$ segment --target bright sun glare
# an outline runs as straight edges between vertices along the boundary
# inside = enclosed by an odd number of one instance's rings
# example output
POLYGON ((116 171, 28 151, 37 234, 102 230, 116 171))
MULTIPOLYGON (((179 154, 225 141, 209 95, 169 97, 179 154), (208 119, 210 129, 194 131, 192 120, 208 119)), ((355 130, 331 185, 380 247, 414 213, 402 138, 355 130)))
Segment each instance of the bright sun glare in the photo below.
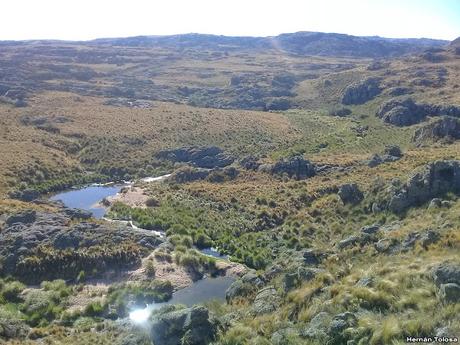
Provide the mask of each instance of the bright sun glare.
POLYGON ((147 321, 150 315, 150 309, 146 307, 147 308, 141 309, 137 309, 131 312, 130 311, 129 317, 132 321, 139 324, 143 323, 147 321))

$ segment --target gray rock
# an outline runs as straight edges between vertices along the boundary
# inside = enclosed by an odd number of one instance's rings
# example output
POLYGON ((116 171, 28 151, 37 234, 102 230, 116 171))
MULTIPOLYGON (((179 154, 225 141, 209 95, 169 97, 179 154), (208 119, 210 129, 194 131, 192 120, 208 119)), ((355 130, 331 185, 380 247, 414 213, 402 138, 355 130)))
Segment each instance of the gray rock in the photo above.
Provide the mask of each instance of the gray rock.
POLYGON ((412 232, 408 234, 402 243, 402 249, 405 251, 413 248, 418 240, 420 239, 420 234, 416 232, 412 232))
POLYGON ((372 287, 375 283, 375 279, 374 277, 370 277, 366 276, 367 277, 363 277, 354 285, 358 286, 367 287, 372 287))
POLYGON ((328 329, 332 318, 330 314, 326 312, 320 312, 313 317, 308 325, 305 329, 301 331, 301 336, 308 339, 319 341, 322 343, 326 343, 326 341, 329 337, 328 336, 328 329))
POLYGON ((412 141, 418 144, 426 143, 427 142, 438 141, 442 139, 452 140, 456 140, 460 139, 460 120, 456 118, 448 117, 443 117, 418 128, 415 132, 412 141))
POLYGON ((64 213, 72 219, 88 219, 92 217, 92 213, 88 211, 80 209, 70 208, 65 208, 64 211, 64 213))
POLYGON ((435 197, 440 196, 449 192, 460 193, 460 161, 454 160, 448 161, 437 161, 427 165, 420 171, 413 173, 404 186, 397 188, 392 193, 388 206, 391 212, 400 213, 412 206, 415 206, 425 202, 435 197))
POLYGON ((367 162, 367 165, 372 168, 377 166, 383 163, 383 159, 378 154, 374 154, 367 162))
POLYGON ((439 198, 433 198, 430 202, 428 208, 430 209, 437 208, 441 207, 442 203, 442 200, 439 198))
POLYGON ((398 246, 399 248, 399 242, 395 239, 389 239, 386 238, 379 240, 374 246, 378 253, 388 253, 397 251, 398 246))
POLYGON ((346 343, 347 338, 344 331, 349 328, 353 327, 357 325, 357 318, 354 313, 349 312, 345 312, 334 316, 334 317, 329 326, 328 335, 333 339, 334 343, 342 343, 340 342, 346 343))
POLYGON ((345 249, 345 248, 354 246, 359 243, 360 243, 360 237, 356 235, 353 235, 343 240, 338 243, 338 248, 341 249, 345 249))
POLYGON ((405 99, 393 99, 381 105, 376 114, 379 117, 385 122, 398 126, 407 126, 419 123, 424 120, 428 116, 442 116, 444 115, 456 117, 460 117, 460 107, 449 105, 416 104, 410 97, 405 99))
POLYGON ((153 317, 150 334, 154 344, 171 345, 181 345, 185 344, 196 345, 207 345, 215 339, 217 328, 217 323, 214 319, 210 318, 208 310, 204 307, 200 306, 193 306, 195 307, 164 313, 153 317))
POLYGON ((261 164, 262 163, 259 163, 257 158, 253 156, 246 156, 240 161, 240 165, 244 168, 248 170, 257 170, 261 164))
POLYGON ((24 189, 26 190, 14 191, 10 192, 9 195, 11 198, 29 202, 34 200, 38 198, 40 194, 37 190, 31 189, 24 189))
POLYGON ((264 283, 260 277, 253 271, 251 271, 243 275, 241 279, 243 283, 251 284, 257 288, 261 288, 264 284, 264 283))
POLYGON ((281 300, 274 287, 270 286, 259 291, 256 296, 251 309, 253 314, 257 315, 261 315, 274 312, 280 307, 281 300))
POLYGON ((257 288, 257 287, 248 283, 243 282, 240 278, 232 283, 226 291, 226 299, 227 303, 231 303, 234 300, 239 297, 245 297, 255 292, 257 288))
POLYGON ((23 211, 25 212, 15 214, 8 217, 5 222, 7 226, 10 226, 16 223, 29 224, 35 222, 36 218, 36 211, 32 210, 27 210, 29 211, 23 211))
POLYGON ((321 263, 328 255, 327 253, 319 251, 319 250, 312 249, 308 249, 304 251, 302 255, 303 255, 304 263, 307 265, 317 265, 321 263))
POLYGON ((346 105, 355 104, 363 104, 370 100, 374 98, 381 93, 380 82, 380 78, 369 78, 348 86, 345 90, 342 97, 342 103, 346 105))
POLYGON ((454 283, 460 286, 460 266, 448 263, 443 263, 434 268, 432 274, 433 278, 437 286, 440 286, 441 284, 454 283))
POLYGON ((401 158, 403 155, 402 151, 400 147, 396 145, 387 145, 384 150, 384 154, 387 155, 395 157, 401 158))
POLYGON ((287 327, 279 330, 273 333, 271 339, 271 343, 274 345, 291 345, 293 340, 289 340, 296 337, 300 334, 299 333, 295 328, 291 327, 287 327))
POLYGON ((287 159, 283 159, 279 161, 274 164, 268 164, 260 165, 258 169, 259 171, 268 173, 276 175, 281 175, 285 174, 291 178, 296 178, 294 179, 301 180, 316 175, 315 167, 310 161, 306 160, 299 156, 298 156, 287 159))
POLYGON ((449 303, 456 303, 460 302, 460 285, 453 283, 449 283, 445 284, 441 284, 439 288, 440 297, 446 302, 449 303))
POLYGON ((429 230, 423 234, 420 239, 420 242, 422 246, 426 249, 428 246, 437 242, 440 240, 440 235, 439 233, 432 230, 429 230))
POLYGON ((344 204, 350 204, 355 205, 362 201, 364 197, 363 193, 362 193, 357 185, 357 184, 352 183, 354 184, 346 184, 342 185, 339 189, 338 194, 340 198, 344 204))
POLYGON ((361 228, 361 232, 366 234, 373 235, 377 233, 380 229, 380 226, 377 224, 372 224, 374 225, 365 226, 361 228))
POLYGON ((293 272, 289 272, 284 275, 282 281, 282 285, 284 292, 287 292, 298 286, 303 282, 309 281, 315 278, 318 273, 326 272, 322 269, 306 267, 299 267, 293 272))

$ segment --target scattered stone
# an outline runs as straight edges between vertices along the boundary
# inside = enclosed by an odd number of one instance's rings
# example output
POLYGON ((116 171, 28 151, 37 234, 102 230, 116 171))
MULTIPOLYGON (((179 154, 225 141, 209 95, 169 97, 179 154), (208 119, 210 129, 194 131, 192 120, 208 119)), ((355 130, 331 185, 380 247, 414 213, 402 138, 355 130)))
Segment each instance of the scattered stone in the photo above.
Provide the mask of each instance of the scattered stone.
POLYGON ((344 204, 350 204, 355 205, 362 201, 364 197, 363 193, 360 190, 357 185, 358 184, 352 183, 354 184, 346 184, 342 185, 339 189, 338 194, 340 198, 344 204))

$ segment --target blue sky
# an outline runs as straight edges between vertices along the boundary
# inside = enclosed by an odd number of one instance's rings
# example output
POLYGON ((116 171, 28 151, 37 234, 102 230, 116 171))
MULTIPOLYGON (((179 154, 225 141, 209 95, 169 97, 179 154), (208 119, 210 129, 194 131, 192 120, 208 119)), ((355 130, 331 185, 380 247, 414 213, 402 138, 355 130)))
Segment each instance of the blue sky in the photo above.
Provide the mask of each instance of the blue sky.
POLYGON ((76 40, 103 37, 121 37, 139 35, 159 35, 196 32, 229 35, 262 36, 276 35, 280 33, 300 31, 316 31, 346 33, 356 35, 377 35, 387 37, 428 37, 452 40, 460 35, 460 0, 283 0, 279 1, 261 0, 133 0, 126 1, 116 0, 13 0, 2 3, 2 19, 0 23, 0 39, 65 39, 76 40))

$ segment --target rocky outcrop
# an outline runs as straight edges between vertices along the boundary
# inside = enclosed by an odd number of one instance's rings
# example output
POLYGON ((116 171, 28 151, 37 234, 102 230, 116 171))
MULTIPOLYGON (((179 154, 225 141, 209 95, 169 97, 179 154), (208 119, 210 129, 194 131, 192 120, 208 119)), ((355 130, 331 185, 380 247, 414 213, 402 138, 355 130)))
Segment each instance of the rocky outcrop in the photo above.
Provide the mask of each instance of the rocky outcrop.
POLYGON ((419 123, 424 120, 428 116, 443 116, 443 115, 455 117, 460 117, 460 107, 452 105, 444 105, 422 104, 415 103, 410 97, 405 99, 392 99, 381 105, 376 114, 380 118, 385 122, 398 126, 408 126, 419 123))
POLYGON ((223 167, 229 165, 234 161, 233 157, 223 152, 223 150, 215 146, 211 146, 207 147, 186 147, 170 150, 161 151, 155 155, 158 159, 169 160, 175 162, 185 162, 201 168, 209 168, 223 167))
POLYGON ((37 190, 31 189, 25 189, 23 190, 13 191, 9 193, 9 197, 23 201, 27 201, 28 202, 32 201, 36 199, 40 196, 40 194, 37 190))
POLYGON ((374 98, 381 93, 380 82, 380 78, 369 78, 353 84, 347 87, 344 92, 342 99, 342 103, 346 105, 357 104, 363 104, 370 100, 374 98))
POLYGON ((354 184, 346 184, 342 185, 339 189, 338 194, 340 198, 344 204, 350 204, 355 205, 362 201, 364 197, 363 193, 360 190, 357 184, 353 183, 354 184))
POLYGON ((254 293, 263 286, 263 282, 260 277, 253 272, 248 272, 240 279, 234 281, 226 291, 226 299, 227 303, 231 303, 233 301, 238 298, 246 297, 254 293))
POLYGON ((154 316, 150 334, 154 344, 169 345, 181 345, 185 344, 196 345, 206 345, 210 343, 215 339, 218 325, 216 320, 211 317, 207 308, 200 306, 179 310, 175 310, 154 316))
POLYGON ((257 170, 261 164, 260 162, 259 164, 257 157, 253 156, 246 156, 239 162, 242 167, 248 170, 257 170))
POLYGON ((305 267, 299 267, 292 272, 285 273, 282 279, 282 287, 285 293, 298 286, 303 282, 309 281, 315 278, 317 274, 324 272, 324 269, 305 267))
POLYGON ((436 285, 438 286, 439 290, 438 290, 440 298, 447 303, 456 303, 460 302, 460 266, 448 263, 444 263, 439 265, 433 270, 432 275, 436 285))
POLYGON ((460 139, 460 119, 449 117, 443 117, 427 124, 417 129, 414 134, 412 141, 418 144, 429 142, 438 141, 442 139, 447 140, 456 140, 460 139))
POLYGON ((28 211, 6 217, 5 223, 0 235, 1 274, 11 275, 28 283, 38 283, 43 280, 62 279, 74 279, 82 269, 90 275, 95 269, 100 273, 113 269, 117 270, 138 265, 144 251, 150 250, 161 244, 163 240, 151 232, 139 229, 135 231, 131 228, 125 225, 105 223, 101 224, 81 220, 88 217, 85 211, 64 208, 56 213, 51 213, 28 211))
POLYGON ((275 311, 280 307, 281 301, 280 297, 277 293, 275 288, 273 286, 269 286, 260 290, 257 294, 253 303, 251 310, 254 315, 261 315, 271 313, 275 311))
POLYGON ((309 161, 299 156, 297 156, 287 159, 283 159, 279 161, 274 164, 264 164, 259 166, 258 171, 264 172, 276 175, 286 175, 291 178, 294 178, 298 180, 306 179, 306 178, 314 176, 316 173, 315 166, 309 161))
POLYGON ((211 169, 207 169, 187 167, 184 167, 177 170, 168 177, 167 181, 178 183, 184 183, 201 180, 207 180, 211 182, 222 182, 235 179, 238 176, 239 172, 236 168, 232 167, 219 168, 211 169))
POLYGON ((375 167, 383 163, 392 162, 399 160, 403 155, 403 154, 400 147, 395 145, 388 145, 390 146, 386 146, 382 155, 376 154, 375 154, 366 162, 369 167, 375 167))
POLYGON ((412 206, 419 205, 430 200, 435 197, 440 196, 449 192, 460 193, 460 161, 454 160, 449 161, 437 161, 426 166, 422 170, 415 173, 408 179, 407 183, 400 188, 396 188, 392 190, 389 202, 388 207, 392 212, 399 213, 412 206))

